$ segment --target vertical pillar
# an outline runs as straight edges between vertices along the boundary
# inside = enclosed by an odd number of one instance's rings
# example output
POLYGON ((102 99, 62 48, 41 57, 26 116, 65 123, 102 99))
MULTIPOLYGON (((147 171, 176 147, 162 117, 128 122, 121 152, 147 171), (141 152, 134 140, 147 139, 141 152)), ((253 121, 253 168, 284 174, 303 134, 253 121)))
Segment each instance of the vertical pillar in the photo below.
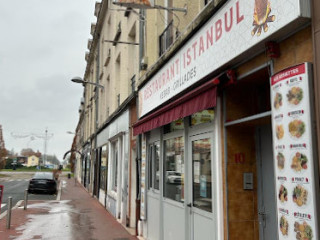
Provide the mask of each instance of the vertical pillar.
MULTIPOLYGON (((314 60, 313 58, 314 64, 313 63, 314 69, 313 68, 314 73, 314 82, 315 104, 315 113, 316 123, 318 124, 317 129, 317 149, 320 149, 320 124, 319 126, 320 120, 320 15, 318 14, 320 11, 320 2, 317 0, 313 0, 312 15, 312 26, 313 48, 314 60)), ((320 155, 318 152, 318 157, 319 167, 320 165, 320 155)))

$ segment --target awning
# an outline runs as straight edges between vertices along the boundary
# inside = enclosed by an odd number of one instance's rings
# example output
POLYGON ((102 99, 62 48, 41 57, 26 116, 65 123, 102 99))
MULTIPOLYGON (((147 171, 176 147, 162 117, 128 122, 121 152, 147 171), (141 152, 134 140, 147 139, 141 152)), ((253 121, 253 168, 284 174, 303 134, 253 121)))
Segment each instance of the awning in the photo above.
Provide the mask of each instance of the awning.
POLYGON ((143 133, 167 124, 176 120, 183 118, 192 114, 206 109, 211 108, 216 106, 217 92, 217 84, 219 84, 219 78, 214 78, 216 79, 211 80, 191 91, 183 96, 168 104, 151 114, 140 120, 133 125, 133 134, 136 135, 143 133))

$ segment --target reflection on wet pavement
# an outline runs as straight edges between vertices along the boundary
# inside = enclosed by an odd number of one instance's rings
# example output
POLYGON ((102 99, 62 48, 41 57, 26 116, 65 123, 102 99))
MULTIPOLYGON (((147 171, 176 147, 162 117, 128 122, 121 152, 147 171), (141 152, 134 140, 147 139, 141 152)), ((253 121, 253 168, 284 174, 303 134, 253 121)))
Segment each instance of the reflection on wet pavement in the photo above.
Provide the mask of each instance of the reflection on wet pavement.
POLYGON ((63 239, 67 240, 78 239, 90 239, 90 221, 88 217, 75 209, 69 200, 62 201, 51 201, 43 203, 33 204, 28 207, 29 210, 36 209, 42 209, 39 213, 35 214, 31 214, 27 215, 27 219, 26 223, 18 228, 17 232, 21 235, 14 239, 20 240, 31 239, 63 239))

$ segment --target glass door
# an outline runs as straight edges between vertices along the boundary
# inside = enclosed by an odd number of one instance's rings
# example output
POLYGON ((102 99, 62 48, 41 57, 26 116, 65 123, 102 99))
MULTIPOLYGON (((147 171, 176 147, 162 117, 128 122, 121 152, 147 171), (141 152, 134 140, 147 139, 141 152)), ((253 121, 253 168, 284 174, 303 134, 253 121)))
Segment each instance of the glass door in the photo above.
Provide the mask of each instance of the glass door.
POLYGON ((212 132, 209 133, 192 136, 189 141, 189 145, 191 161, 191 165, 189 169, 189 176, 191 176, 191 194, 190 198, 192 202, 187 205, 190 209, 191 218, 191 239, 215 239, 214 221, 213 214, 214 199, 213 192, 214 181, 213 170, 213 141, 212 132))

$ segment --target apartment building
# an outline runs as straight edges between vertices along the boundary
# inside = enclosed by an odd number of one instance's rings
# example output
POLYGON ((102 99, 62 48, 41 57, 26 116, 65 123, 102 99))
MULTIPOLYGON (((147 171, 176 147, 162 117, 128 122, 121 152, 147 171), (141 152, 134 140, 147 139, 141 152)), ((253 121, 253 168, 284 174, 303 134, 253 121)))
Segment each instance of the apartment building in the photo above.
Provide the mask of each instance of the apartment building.
POLYGON ((132 121, 136 122, 135 97, 135 82, 139 74, 139 14, 114 5, 109 1, 96 2, 95 13, 98 22, 92 24, 91 29, 92 39, 88 39, 88 51, 86 55, 87 66, 84 76, 85 81, 90 82, 84 84, 84 95, 80 110, 80 118, 77 130, 78 141, 76 144, 82 153, 76 164, 76 170, 82 183, 88 190, 116 218, 120 220, 124 225, 134 227, 136 219, 135 214, 135 189, 130 187, 131 182, 135 182, 136 169, 135 158, 135 148, 132 144, 130 134, 130 125, 132 121))
POLYGON ((105 208, 125 225, 136 228, 138 235, 151 240, 190 239, 293 239, 298 235, 307 235, 312 239, 319 238, 319 159, 318 155, 320 131, 319 78, 320 65, 319 60, 319 3, 315 1, 286 0, 281 2, 273 0, 255 0, 175 1, 171 0, 141 1, 115 0, 96 3, 97 23, 92 26, 93 39, 88 41, 87 66, 84 78, 94 84, 85 84, 84 98, 77 130, 82 156, 77 165, 80 180, 105 208))

